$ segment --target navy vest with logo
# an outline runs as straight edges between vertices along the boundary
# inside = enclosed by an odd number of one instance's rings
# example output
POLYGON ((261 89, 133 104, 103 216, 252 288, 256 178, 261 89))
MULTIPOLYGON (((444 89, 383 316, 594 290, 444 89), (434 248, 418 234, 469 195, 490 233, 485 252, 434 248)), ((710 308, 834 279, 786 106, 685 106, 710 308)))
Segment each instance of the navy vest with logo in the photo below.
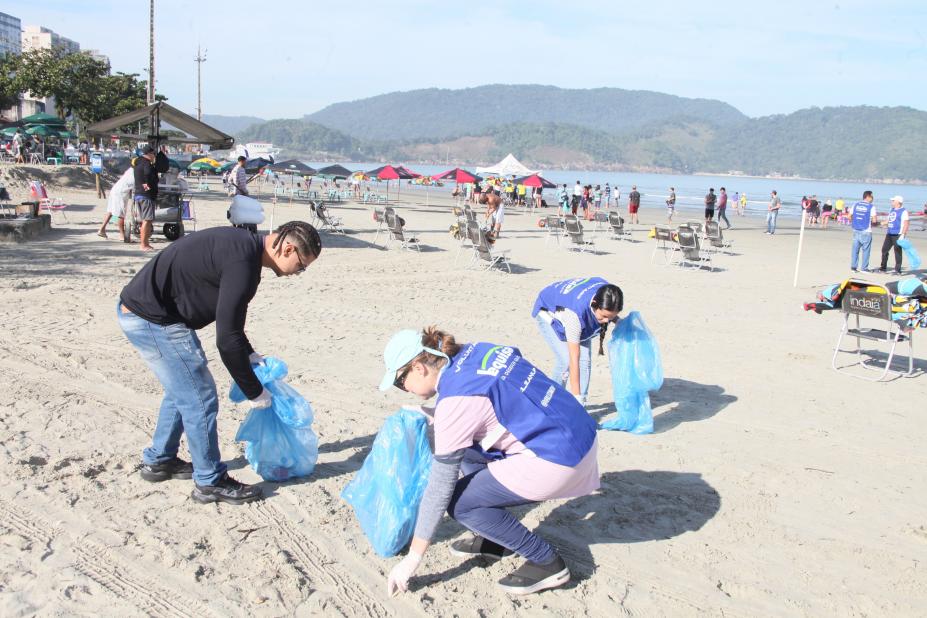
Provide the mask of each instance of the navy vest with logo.
POLYGON ((887 233, 893 235, 900 235, 902 224, 902 214, 905 210, 903 206, 898 208, 891 210, 888 216, 887 233))
MULTIPOLYGON (((543 309, 553 313, 560 308, 570 309, 579 317, 581 328, 580 340, 584 341, 593 337, 599 333, 601 326, 596 319, 591 304, 592 299, 600 288, 608 283, 605 279, 598 277, 589 277, 566 280, 554 283, 546 287, 539 293, 532 311, 532 317, 536 317, 539 311, 543 309)), ((551 324, 560 341, 566 341, 565 331, 562 325, 558 320, 554 320, 551 324)))
POLYGON ((852 228, 856 231, 865 231, 870 229, 871 221, 871 213, 873 205, 865 201, 861 201, 856 203, 853 209, 852 224, 852 228))
MULTIPOLYGON (((537 456, 547 461, 570 467, 576 466, 593 446, 596 436, 596 424, 576 398, 560 385, 555 383, 525 359, 517 348, 486 343, 465 344, 441 375, 438 385, 438 406, 443 398, 459 396, 485 396, 491 401, 498 422, 537 456)), ((473 446, 491 459, 502 459, 506 454, 493 449, 485 451, 477 445, 473 446)))

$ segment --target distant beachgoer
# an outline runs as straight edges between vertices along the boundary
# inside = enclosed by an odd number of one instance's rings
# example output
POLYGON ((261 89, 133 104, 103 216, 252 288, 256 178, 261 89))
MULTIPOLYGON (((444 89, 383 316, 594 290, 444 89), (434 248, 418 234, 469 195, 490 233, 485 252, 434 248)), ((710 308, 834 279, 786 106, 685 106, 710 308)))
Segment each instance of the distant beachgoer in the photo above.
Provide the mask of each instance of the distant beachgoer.
POLYGON ((539 210, 543 204, 543 200, 542 196, 543 188, 541 187, 537 187, 534 192, 534 207, 539 210))
POLYGON ((777 191, 773 190, 771 193, 771 198, 768 207, 766 220, 767 228, 765 234, 774 235, 776 230, 778 214, 781 208, 781 199, 777 196, 777 191))
POLYGON ((869 264, 872 240, 872 223, 876 220, 877 214, 873 201, 873 192, 868 190, 863 193, 863 199, 855 203, 849 210, 854 233, 851 251, 851 269, 854 273, 860 270, 870 273, 869 264), (860 262, 860 250, 863 254, 860 262))
POLYGON ((568 214, 570 205, 569 200, 569 195, 566 184, 562 184, 558 193, 558 200, 561 208, 562 214, 568 214))
POLYGON ((623 307, 623 293, 619 287, 597 277, 587 277, 561 281, 548 285, 538 295, 532 311, 532 317, 536 318, 540 332, 554 353, 555 361, 550 377, 555 381, 563 385, 585 405, 588 393, 592 360, 592 339, 598 335, 600 339, 600 355, 603 351, 602 344, 608 324, 616 322, 623 307))
POLYGON ((734 214, 738 213, 739 205, 739 192, 735 192, 731 198, 731 203, 734 214))
POLYGON ((590 205, 590 185, 584 185, 582 191, 580 205, 582 209, 584 218, 587 218, 587 210, 590 205))
POLYGON ((740 206, 739 214, 744 217, 745 214, 746 207, 747 201, 747 197, 745 193, 741 193, 739 201, 739 208, 740 206))
POLYGON ((638 191, 636 185, 632 185, 631 191, 629 194, 628 211, 629 209, 629 222, 632 224, 639 224, 639 219, 638 214, 640 206, 641 195, 638 191))
POLYGON ((487 206, 486 214, 486 218, 488 226, 492 232, 493 240, 498 239, 501 235, 501 229, 505 215, 503 199, 494 191, 490 191, 482 194, 479 204, 487 206))
POLYGON ((451 543, 451 553, 466 559, 480 558, 491 563, 518 553, 526 562, 497 582, 502 590, 511 594, 524 595, 562 586, 570 580, 570 571, 555 549, 545 540, 527 528, 507 509, 511 507, 590 494, 600 486, 597 458, 596 423, 568 393, 531 364, 516 347, 485 342, 458 344, 452 335, 433 326, 421 331, 409 329, 395 333, 384 350, 386 370, 379 388, 384 391, 394 387, 426 400, 438 395, 433 411, 434 452, 427 485, 418 508, 414 532, 408 553, 389 570, 386 593, 391 597, 408 590, 408 582, 421 564, 445 512, 474 534, 451 543))
POLYGON ((612 194, 611 187, 607 181, 604 188, 604 201, 606 209, 610 209, 611 205, 611 192, 612 194))
POLYGON ((704 214, 707 227, 707 222, 711 221, 714 217, 714 213, 715 205, 717 197, 714 192, 714 188, 710 188, 708 193, 704 199, 705 209, 704 214))
POLYGON ((833 215, 833 206, 829 197, 825 201, 822 207, 822 224, 824 229, 826 229, 829 221, 833 215))
POLYGON ((594 200, 595 210, 597 211, 601 210, 603 193, 600 185, 596 185, 594 189, 594 200))
POLYGON ((886 272, 889 252, 893 248, 895 261, 894 274, 901 274, 901 270, 903 255, 902 248, 897 244, 899 240, 904 239, 908 231, 910 220, 909 214, 903 205, 904 201, 903 196, 897 195, 892 198, 892 207, 888 215, 886 223, 886 235, 882 247, 880 272, 886 272))
POLYGON ((571 207, 571 211, 573 215, 577 214, 580 202, 583 192, 583 186, 581 185, 579 180, 577 180, 573 188, 572 200, 571 207))
POLYGON ((670 187, 670 191, 669 196, 666 202, 668 220, 671 224, 675 212, 676 196, 674 187, 670 187))
POLYGON ((849 224, 849 219, 847 210, 845 206, 845 202, 843 198, 839 197, 836 201, 834 206, 835 210, 836 219, 839 224, 845 225, 849 224))
POLYGON ((816 223, 820 225, 820 218, 821 214, 819 201, 817 199, 816 195, 812 195, 809 199, 808 204, 808 208, 811 219, 811 223, 814 224, 816 223))
POLYGON ((247 187, 248 180, 245 168, 247 159, 243 156, 239 156, 237 162, 237 163, 230 176, 230 183, 234 191, 234 195, 249 195, 247 187))
POLYGON ((719 228, 722 220, 727 224, 727 229, 731 229, 732 226, 726 216, 726 210, 728 199, 725 187, 721 187, 717 202, 718 216, 718 220, 719 228))

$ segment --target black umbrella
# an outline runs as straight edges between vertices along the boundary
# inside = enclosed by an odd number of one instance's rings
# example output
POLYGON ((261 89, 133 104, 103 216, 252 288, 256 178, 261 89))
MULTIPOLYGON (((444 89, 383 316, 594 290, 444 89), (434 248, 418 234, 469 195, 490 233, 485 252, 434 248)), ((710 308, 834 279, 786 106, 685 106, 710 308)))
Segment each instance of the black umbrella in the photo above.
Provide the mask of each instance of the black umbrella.
POLYGON ((345 179, 349 178, 353 173, 352 171, 338 164, 335 164, 319 169, 317 174, 321 176, 328 176, 334 179, 340 178, 345 179))
POLYGON ((250 174, 255 173, 268 166, 273 164, 273 160, 266 159, 262 157, 257 157, 246 161, 245 168, 246 173, 250 174))
POLYGON ((270 170, 280 173, 289 173, 307 176, 317 174, 316 170, 298 160, 289 160, 276 163, 268 166, 270 170))

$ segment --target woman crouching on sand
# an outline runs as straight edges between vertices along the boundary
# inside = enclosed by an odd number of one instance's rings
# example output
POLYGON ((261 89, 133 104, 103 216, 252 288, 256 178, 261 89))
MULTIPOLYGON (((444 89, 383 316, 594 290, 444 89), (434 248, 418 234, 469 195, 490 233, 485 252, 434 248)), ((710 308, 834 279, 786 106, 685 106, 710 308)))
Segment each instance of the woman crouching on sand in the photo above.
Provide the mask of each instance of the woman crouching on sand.
POLYGON ((380 389, 385 391, 393 386, 427 400, 439 394, 433 412, 434 434, 434 456, 428 484, 419 508, 415 531, 408 555, 391 570, 387 583, 390 596, 408 589, 408 581, 419 566, 445 510, 452 517, 476 535, 453 542, 449 551, 455 555, 496 561, 516 553, 526 559, 523 565, 499 581, 500 588, 511 594, 528 594, 565 585, 571 575, 563 560, 547 542, 524 527, 506 508, 545 500, 585 496, 600 487, 597 463, 596 424, 574 397, 522 357, 520 350, 512 346, 484 343, 460 344, 450 335, 431 326, 423 332, 404 330, 393 335, 384 352, 386 371, 380 389))
POLYGON ((588 393, 592 361, 591 340, 599 334, 599 354, 604 355, 603 344, 608 324, 618 320, 618 315, 623 308, 623 294, 620 288, 599 277, 585 277, 556 282, 541 290, 532 309, 532 317, 536 318, 540 332, 554 353, 555 361, 551 377, 560 384, 565 384, 568 390, 585 406, 588 393))

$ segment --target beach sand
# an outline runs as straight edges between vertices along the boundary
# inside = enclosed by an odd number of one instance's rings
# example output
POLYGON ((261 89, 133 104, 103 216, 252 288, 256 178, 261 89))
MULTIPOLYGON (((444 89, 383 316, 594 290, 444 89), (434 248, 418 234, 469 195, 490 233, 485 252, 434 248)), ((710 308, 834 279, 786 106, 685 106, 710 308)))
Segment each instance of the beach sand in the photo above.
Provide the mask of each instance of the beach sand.
MULTIPOLYGON (((132 246, 95 236, 106 205, 90 191, 65 191, 68 218, 40 241, 0 247, 0 313, 4 316, 0 349, 0 616, 100 615, 217 616, 239 615, 460 616, 922 615, 927 603, 927 466, 923 376, 875 385, 835 373, 829 363, 842 318, 837 311, 818 316, 801 310, 819 287, 847 277, 850 236, 845 227, 807 234, 799 288, 791 287, 798 230, 784 221, 776 237, 764 236, 762 216, 732 217, 735 255, 717 257, 713 274, 650 264, 652 244, 643 225, 633 231, 633 242, 596 237, 597 254, 575 254, 548 244, 534 217, 509 211, 499 248, 510 249, 514 274, 464 269, 468 254, 455 263, 457 244, 449 235, 450 198, 404 193, 399 212, 424 244, 421 252, 375 247, 371 206, 351 202, 330 207, 350 231, 345 237, 324 233, 322 257, 301 277, 274 278, 268 270, 249 310, 248 333, 257 351, 286 360, 291 383, 313 404, 322 451, 314 475, 298 482, 265 485, 267 501, 246 506, 200 505, 190 500, 191 481, 144 483, 135 469, 154 427, 161 388, 118 327, 114 308, 119 291, 149 258, 132 246), (648 437, 601 431, 598 439, 602 489, 594 495, 517 509, 524 520, 558 547, 575 576, 566 588, 518 599, 498 591, 494 582, 520 563, 515 559, 488 567, 449 555, 449 542, 465 532, 447 518, 405 596, 386 598, 385 574, 399 560, 376 557, 339 492, 360 466, 383 419, 410 400, 399 392, 379 393, 383 346, 396 329, 437 324, 463 339, 515 344, 539 367, 549 370, 553 360, 529 314, 537 291, 557 279, 598 274, 623 287, 627 310, 639 310, 661 347, 666 381, 653 398, 656 432, 648 437)), ((247 409, 227 402, 230 378, 218 358, 211 326, 200 333, 222 399, 219 426, 221 450, 237 478, 257 482, 233 436, 247 409)), ((595 357, 588 409, 599 420, 613 411, 608 358, 595 357)), ((225 224, 226 198, 216 192, 195 198, 198 228, 225 224)), ((309 218, 306 204, 277 204, 274 222, 309 218)), ((659 223, 664 213, 643 209, 643 224, 659 223)))

